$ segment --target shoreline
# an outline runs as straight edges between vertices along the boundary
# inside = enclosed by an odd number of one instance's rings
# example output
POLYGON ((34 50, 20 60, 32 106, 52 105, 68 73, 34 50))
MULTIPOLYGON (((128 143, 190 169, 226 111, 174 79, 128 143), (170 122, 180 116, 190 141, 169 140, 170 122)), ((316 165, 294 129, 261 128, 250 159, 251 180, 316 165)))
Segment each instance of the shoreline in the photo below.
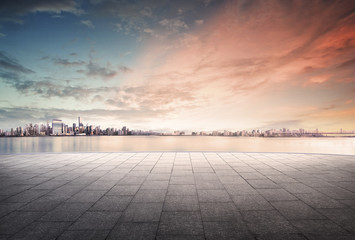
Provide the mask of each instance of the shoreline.
POLYGON ((355 134, 349 134, 350 136, 343 134, 345 136, 311 136, 313 135, 307 136, 308 135, 302 136, 223 136, 201 135, 63 135, 41 136, 0 136, 0 138, 45 138, 56 137, 54 138, 61 137, 216 137, 237 138, 355 138, 355 134))

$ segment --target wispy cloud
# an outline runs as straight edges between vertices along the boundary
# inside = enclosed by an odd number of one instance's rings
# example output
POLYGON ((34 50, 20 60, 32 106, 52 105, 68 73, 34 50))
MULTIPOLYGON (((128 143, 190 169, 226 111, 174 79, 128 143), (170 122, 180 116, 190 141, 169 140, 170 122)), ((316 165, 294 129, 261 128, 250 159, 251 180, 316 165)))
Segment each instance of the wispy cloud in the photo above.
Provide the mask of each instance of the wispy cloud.
POLYGON ((101 66, 98 64, 92 61, 90 61, 87 65, 87 69, 85 72, 87 76, 94 77, 99 77, 105 79, 110 79, 114 77, 119 73, 111 68, 113 67, 109 65, 111 64, 107 64, 107 66, 101 66))
POLYGON ((195 24, 199 26, 203 25, 204 21, 203 19, 197 19, 199 20, 195 20, 195 24))
MULTIPOLYGON (((50 121, 53 119, 62 119, 68 123, 74 119, 78 116, 85 116, 85 122, 91 124, 95 125, 105 123, 103 124, 107 124, 106 120, 111 121, 136 121, 138 118, 141 121, 145 121, 166 115, 171 110, 154 110, 150 109, 134 110, 113 110, 97 108, 88 110, 74 110, 63 108, 52 108, 22 107, 14 107, 10 108, 4 108, 0 109, 0 120, 3 124, 11 126, 13 122, 22 122, 24 118, 27 122, 41 122, 43 123, 49 120, 50 121)), ((108 126, 112 126, 111 124, 108 126)))
POLYGON ((67 67, 77 66, 81 66, 86 64, 86 62, 84 61, 70 61, 67 59, 57 58, 53 58, 52 60, 55 64, 67 67))
POLYGON ((21 24, 23 23, 22 16, 30 13, 43 12, 51 13, 57 15, 63 13, 71 13, 76 15, 80 15, 84 13, 77 1, 73 0, 57 0, 45 1, 41 0, 25 1, 18 1, 4 0, 1 1, 0 10, 1 16, 0 21, 10 21, 14 23, 21 24))
MULTIPOLYGON (((189 89, 188 93, 194 96, 194 101, 205 99, 208 105, 202 105, 198 112, 204 116, 223 115, 227 105, 231 108, 238 106, 240 115, 229 113, 227 117, 255 119, 262 118, 271 122, 273 118, 277 118, 276 122, 281 123, 285 121, 281 115, 276 112, 272 116, 262 109, 268 108, 281 109, 280 102, 272 101, 270 95, 282 102, 284 97, 283 91, 291 91, 284 104, 295 104, 292 89, 298 93, 303 92, 305 99, 311 99, 318 102, 313 104, 319 107, 322 98, 349 98, 354 71, 350 70, 354 63, 352 57, 355 52, 355 33, 354 28, 355 12, 355 6, 350 0, 342 3, 294 1, 285 3, 281 1, 228 1, 215 16, 205 21, 198 31, 182 35, 178 38, 161 43, 146 45, 147 50, 142 57, 142 65, 137 67, 151 73, 145 78, 153 85, 173 84, 178 89, 189 89), (338 92, 346 92, 345 96, 330 93, 330 89, 336 86, 338 92), (309 87, 319 97, 312 97, 307 93, 309 87), (241 102, 245 105, 239 106, 236 102, 241 102), (247 106, 252 107, 254 111, 249 110, 247 106), (160 46, 172 46, 163 48, 160 46)), ((288 110, 288 119, 294 119, 288 125, 296 124, 299 118, 302 111, 306 114, 310 113, 299 108, 293 111, 288 110)), ((165 20, 159 23, 165 26, 175 26, 179 28, 185 28, 182 22, 175 24, 165 20)), ((312 122, 309 118, 306 122, 312 122)))
MULTIPOLYGON (((54 22, 65 21, 67 14, 74 14, 84 6, 87 14, 82 15, 72 27, 86 34, 65 36, 66 41, 75 38, 75 44, 57 45, 56 53, 43 52, 46 61, 30 62, 29 57, 18 60, 0 51, 0 75, 3 86, 14 90, 27 100, 33 95, 37 98, 61 99, 67 102, 67 107, 78 106, 86 100, 88 109, 110 110, 113 116, 129 114, 139 118, 144 112, 161 125, 163 121, 158 116, 165 119, 166 127, 174 126, 188 128, 212 128, 217 125, 232 129, 250 128, 254 126, 269 127, 281 125, 285 127, 344 126, 353 126, 355 79, 354 71, 355 63, 355 2, 350 0, 338 1, 284 1, 280 0, 224 1, 201 0, 195 1, 166 1, 92 0, 80 6, 79 2, 67 0, 62 3, 51 1, 46 8, 43 1, 36 0, 29 3, 19 3, 19 7, 12 3, 6 2, 7 9, 13 9, 3 18, 23 20, 26 14, 41 12, 53 14, 66 13, 63 19, 50 19, 54 22), (80 25, 93 29, 96 23, 107 27, 97 37, 97 31, 82 31, 80 25), (45 78, 52 69, 53 78, 45 78), (51 69, 40 70, 43 65, 51 69), (70 54, 75 47, 76 54, 70 54)), ((22 55, 25 49, 19 49, 16 53, 22 55)), ((0 7, 0 13, 4 13, 5 9, 0 7)), ((6 41, 12 36, 6 36, 6 41)))
POLYGON ((89 28, 91 29, 95 29, 95 25, 93 24, 91 20, 83 20, 80 22, 83 26, 84 25, 89 28))
POLYGON ((8 55, 8 54, 2 51, 0 51, 0 67, 1 71, 5 72, 9 71, 12 72, 12 71, 16 73, 17 72, 29 74, 30 73, 34 73, 34 71, 30 70, 31 69, 25 67, 20 64, 13 58, 9 56, 8 55))

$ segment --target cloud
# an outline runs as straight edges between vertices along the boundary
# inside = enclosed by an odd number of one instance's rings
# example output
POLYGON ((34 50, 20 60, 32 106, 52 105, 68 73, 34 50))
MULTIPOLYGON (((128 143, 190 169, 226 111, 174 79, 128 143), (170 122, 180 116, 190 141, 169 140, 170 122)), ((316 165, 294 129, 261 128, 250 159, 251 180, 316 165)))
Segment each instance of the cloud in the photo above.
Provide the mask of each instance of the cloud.
POLYGON ((9 128, 14 127, 14 122, 19 123, 21 122, 25 124, 30 122, 35 123, 44 123, 53 119, 62 119, 65 123, 69 124, 76 119, 77 116, 83 116, 85 120, 85 123, 89 123, 89 125, 101 125, 103 128, 103 123, 108 127, 121 127, 122 121, 135 121, 138 119, 141 121, 147 121, 151 119, 162 117, 170 112, 170 110, 160 110, 144 109, 138 110, 134 109, 118 110, 114 110, 99 108, 85 110, 61 108, 49 108, 23 107, 5 107, 0 110, 0 120, 2 123, 2 128, 7 127, 9 128), (107 120, 111 121, 112 123, 108 125, 107 120))
POLYGON ((93 62, 94 61, 90 61, 87 65, 87 68, 86 75, 92 77, 98 77, 108 80, 106 79, 110 79, 114 77, 119 73, 111 68, 109 63, 106 67, 105 65, 105 67, 93 62))
MULTIPOLYGON (((143 73, 135 79, 143 78, 142 82, 148 82, 153 86, 174 86, 173 89, 177 89, 177 95, 187 93, 194 98, 184 103, 180 100, 170 101, 169 96, 157 95, 157 103, 166 99, 167 105, 174 105, 181 110, 181 120, 188 114, 185 103, 199 106, 196 114, 226 125, 241 124, 259 126, 261 120, 280 123, 285 119, 280 113, 283 105, 293 105, 284 112, 290 119, 314 126, 316 123, 310 119, 299 117, 302 112, 309 114, 305 109, 310 105, 321 106, 323 99, 349 98, 355 82, 352 66, 355 52, 355 2, 346 0, 341 3, 318 1, 280 1, 276 0, 264 1, 228 1, 209 18, 204 18, 203 26, 179 35, 175 38, 168 38, 147 44, 140 60, 141 65, 137 66, 143 73), (214 116, 224 116, 218 120, 214 116), (297 101, 305 102, 297 105, 297 101), (236 119, 234 124, 231 119, 236 119)), ((173 17, 159 19, 159 23, 163 28, 171 26, 184 29, 183 23, 172 23, 173 17)), ((297 123, 291 121, 290 125, 297 123)))
POLYGON ((347 61, 344 62, 337 67, 339 68, 350 68, 354 69, 355 67, 355 58, 351 59, 347 61))
POLYGON ((23 66, 17 62, 18 61, 8 56, 6 52, 0 51, 0 67, 1 71, 8 71, 13 72, 11 71, 22 73, 28 74, 33 73, 35 72, 23 66))
POLYGON ((61 64, 66 64, 70 66, 86 65, 86 69, 77 70, 77 72, 81 73, 85 73, 88 77, 96 77, 100 78, 104 80, 109 80, 117 76, 121 73, 125 74, 133 72, 134 71, 130 68, 126 66, 121 65, 119 66, 112 66, 112 64, 108 63, 104 66, 103 66, 96 62, 92 60, 91 60, 87 63, 81 61, 77 62, 61 61, 61 64))
POLYGON ((142 32, 146 33, 153 34, 155 31, 150 28, 146 28, 142 30, 144 31, 142 32))
POLYGON ((31 13, 44 12, 54 14, 55 17, 62 13, 69 13, 79 15, 83 14, 84 12, 80 7, 76 0, 33 0, 29 1, 25 0, 14 1, 10 0, 2 0, 0 6, 0 22, 11 22, 17 24, 23 24, 22 18, 26 15, 31 13))
MULTIPOLYGON (((67 59, 57 58, 53 58, 52 61, 57 65, 65 66, 66 67, 81 66, 86 64, 86 62, 84 61, 70 61, 67 59)), ((72 53, 71 56, 73 56, 72 53)))
MULTIPOLYGON (((28 74, 34 74, 35 72, 19 64, 16 59, 9 57, 5 52, 0 52, 0 77, 4 83, 21 93, 24 94, 36 95, 45 98, 59 97, 60 98, 73 98, 77 100, 82 100, 88 97, 106 92, 115 91, 116 87, 97 87, 97 88, 82 86, 84 85, 73 86, 69 85, 70 81, 65 84, 61 81, 53 81, 52 79, 36 80, 31 80, 31 76, 28 74)), ((53 60, 55 64, 66 66, 80 66, 85 64, 85 62, 71 62, 65 59, 55 58, 53 60)), ((90 70, 94 71, 97 70, 96 74, 104 75, 104 77, 109 77, 111 73, 104 68, 94 67, 90 70)))
POLYGON ((63 82, 56 82, 48 80, 42 80, 38 81, 30 80, 22 80, 19 76, 15 75, 4 75, 0 73, 0 77, 4 78, 6 84, 14 88, 19 92, 23 94, 34 95, 47 99, 57 97, 62 99, 69 98, 73 98, 79 101, 84 100, 91 97, 91 96, 104 93, 108 94, 110 92, 115 91, 116 88, 112 87, 88 87, 80 85, 72 86, 68 84, 64 84, 63 82))
POLYGON ((129 73, 133 71, 133 70, 125 66, 119 66, 119 70, 123 73, 129 73))
POLYGON ((203 1, 205 5, 206 6, 210 5, 213 0, 205 0, 203 1))
MULTIPOLYGON (((64 57, 52 59, 53 63, 62 66, 80 67, 79 73, 84 73, 82 77, 96 84, 103 84, 97 79, 106 80, 116 78, 121 81, 106 81, 103 88, 73 85, 74 81, 65 83, 26 74, 32 71, 15 60, 0 55, 1 75, 7 85, 26 95, 45 97, 73 98, 78 101, 87 100, 111 110, 138 112, 137 116, 143 112, 155 114, 172 114, 171 122, 187 122, 199 126, 208 121, 211 126, 219 125, 232 128, 258 126, 274 126, 284 124, 290 127, 304 125, 312 126, 328 124, 327 120, 316 122, 310 113, 314 111, 336 111, 342 104, 349 108, 354 102, 355 79, 354 74, 355 34, 355 2, 350 0, 338 1, 284 1, 280 0, 226 1, 149 1, 113 1, 93 0, 88 7, 94 18, 103 17, 109 20, 112 28, 123 33, 140 39, 140 49, 128 59, 130 66, 100 62, 92 58, 85 62, 64 57), (110 84, 122 84, 111 89, 110 84), (334 99, 340 101, 333 104, 334 99), (344 104, 351 99, 350 104, 344 104), (121 76, 126 73, 130 76, 121 76)), ((339 118, 339 124, 348 123, 339 118)))
POLYGON ((310 77, 308 81, 306 82, 305 82, 304 86, 307 86, 311 84, 322 84, 328 81, 332 76, 331 74, 323 74, 321 75, 317 75, 310 77))
POLYGON ((15 1, 7 0, 2 0, 0 7, 0 12, 6 12, 10 14, 17 15, 24 15, 29 13, 40 12, 58 13, 67 12, 79 15, 84 12, 80 8, 75 0, 34 0, 30 1, 24 0, 15 1))
POLYGON ((159 22, 160 25, 167 28, 168 29, 173 32, 177 32, 181 29, 188 29, 188 27, 186 23, 182 20, 178 18, 170 19, 164 18, 166 19, 164 19, 160 21, 159 22))
POLYGON ((152 1, 132 1, 121 0, 117 1, 100 1, 94 3, 93 13, 96 15, 105 16, 109 16, 118 19, 114 25, 112 30, 121 32, 129 36, 136 37, 140 40, 149 37, 153 37, 157 39, 163 39, 173 35, 187 31, 190 24, 194 24, 194 21, 189 18, 184 18, 190 14, 194 14, 197 18, 202 17, 205 13, 205 1, 162 1, 158 0, 152 1))
POLYGON ((91 29, 95 29, 95 25, 93 24, 91 20, 82 20, 80 23, 91 29))
POLYGON ((195 24, 198 26, 199 26, 203 25, 204 21, 203 19, 198 19, 200 20, 195 20, 195 24))

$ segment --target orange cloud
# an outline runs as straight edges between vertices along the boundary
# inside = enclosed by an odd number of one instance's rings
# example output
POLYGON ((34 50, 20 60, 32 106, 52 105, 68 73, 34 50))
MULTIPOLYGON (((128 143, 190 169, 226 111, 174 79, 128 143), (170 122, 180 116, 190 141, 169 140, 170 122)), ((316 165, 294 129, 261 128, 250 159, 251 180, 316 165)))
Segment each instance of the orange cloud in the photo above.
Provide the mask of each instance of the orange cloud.
MULTIPOLYGON (((144 73, 139 76, 138 84, 153 86, 169 86, 189 92, 194 97, 185 101, 184 106, 191 104, 200 108, 195 110, 198 115, 195 119, 198 123, 198 117, 208 117, 217 124, 223 125, 231 119, 239 119, 248 126, 248 122, 261 125, 261 119, 271 122, 284 120, 286 114, 289 119, 294 119, 303 114, 309 115, 298 103, 296 111, 276 112, 286 105, 294 105, 298 101, 309 101, 320 109, 325 101, 354 98, 351 91, 355 88, 354 83, 353 57, 355 53, 355 13, 349 13, 354 6, 352 1, 335 2, 305 1, 251 1, 247 7, 242 1, 228 1, 215 15, 208 19, 194 31, 190 31, 177 39, 170 39, 166 42, 150 42, 141 57, 139 68, 144 73), (270 116, 270 109, 275 109, 275 114, 270 116), (225 116, 223 119, 214 116, 225 116)), ((338 116, 340 126, 342 117, 352 116, 352 110, 342 110, 347 113, 334 112, 332 116, 338 116)), ((315 125, 318 123, 310 119, 304 119, 307 125, 315 125)), ((318 116, 327 118, 330 112, 318 116)), ((178 90, 173 98, 179 98, 178 90)), ((183 118, 184 110, 180 108, 181 112, 183 118)))

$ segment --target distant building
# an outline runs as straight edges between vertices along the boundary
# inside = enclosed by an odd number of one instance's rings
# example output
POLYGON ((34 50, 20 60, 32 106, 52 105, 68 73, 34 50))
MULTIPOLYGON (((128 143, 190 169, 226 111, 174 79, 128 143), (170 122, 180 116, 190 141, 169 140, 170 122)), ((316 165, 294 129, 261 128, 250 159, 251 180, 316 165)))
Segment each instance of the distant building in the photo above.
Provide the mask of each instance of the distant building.
POLYGON ((82 119, 79 115, 78 120, 78 126, 79 128, 83 128, 84 126, 82 122, 82 119))
POLYGON ((57 119, 53 119, 52 122, 52 134, 55 135, 62 135, 63 133, 63 125, 62 120, 57 119))

